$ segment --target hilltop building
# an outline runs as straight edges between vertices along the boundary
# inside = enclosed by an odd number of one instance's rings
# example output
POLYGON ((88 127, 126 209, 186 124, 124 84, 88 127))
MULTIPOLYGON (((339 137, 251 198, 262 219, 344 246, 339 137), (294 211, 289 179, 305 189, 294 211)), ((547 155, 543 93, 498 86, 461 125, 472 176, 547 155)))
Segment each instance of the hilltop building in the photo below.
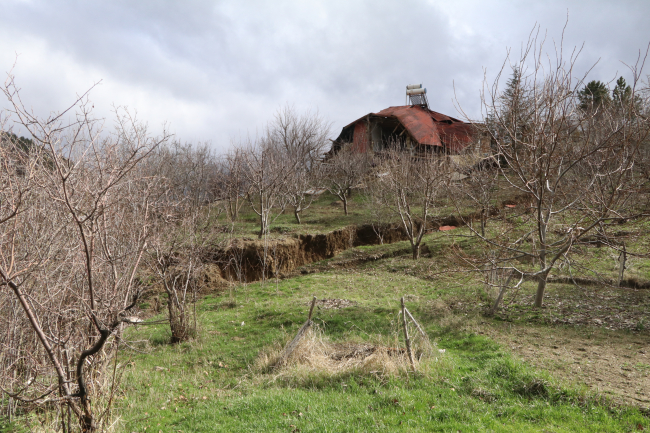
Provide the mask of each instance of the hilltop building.
POLYGON ((454 155, 462 153, 472 143, 480 149, 480 153, 489 153, 489 140, 486 138, 474 140, 478 133, 476 125, 430 110, 426 96, 426 90, 419 85, 408 85, 407 90, 407 95, 410 99, 411 105, 389 107, 376 113, 370 113, 346 125, 333 143, 330 155, 336 154, 341 147, 347 144, 351 145, 353 150, 359 152, 380 152, 388 146, 396 145, 415 154, 429 152, 437 152, 454 155))

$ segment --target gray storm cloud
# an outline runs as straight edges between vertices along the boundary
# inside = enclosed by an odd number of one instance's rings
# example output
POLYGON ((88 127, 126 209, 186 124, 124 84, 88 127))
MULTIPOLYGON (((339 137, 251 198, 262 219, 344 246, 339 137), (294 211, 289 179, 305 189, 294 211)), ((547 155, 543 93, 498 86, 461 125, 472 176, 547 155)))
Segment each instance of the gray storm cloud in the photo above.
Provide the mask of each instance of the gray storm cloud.
POLYGON ((458 117, 457 103, 472 117, 480 116, 479 94, 485 73, 491 81, 503 64, 508 46, 514 60, 535 23, 547 34, 547 48, 553 53, 553 43, 559 44, 568 9, 570 18, 564 37, 565 51, 585 43, 577 65, 581 73, 597 63, 589 78, 610 81, 618 75, 631 75, 622 61, 634 64, 641 49, 644 53, 650 38, 646 21, 650 13, 650 1, 543 2, 477 1, 355 1, 258 2, 218 1, 26 1, 5 0, 0 18, 0 67, 8 72, 18 57, 14 72, 26 103, 42 116, 62 108, 96 81, 103 83, 91 93, 98 115, 110 117, 111 105, 125 105, 137 111, 155 133, 165 121, 182 141, 209 141, 216 149, 225 149, 232 139, 257 132, 280 106, 290 103, 300 110, 317 110, 333 123, 333 136, 344 125, 368 112, 404 103, 404 85, 421 81, 428 89, 431 108, 458 117))

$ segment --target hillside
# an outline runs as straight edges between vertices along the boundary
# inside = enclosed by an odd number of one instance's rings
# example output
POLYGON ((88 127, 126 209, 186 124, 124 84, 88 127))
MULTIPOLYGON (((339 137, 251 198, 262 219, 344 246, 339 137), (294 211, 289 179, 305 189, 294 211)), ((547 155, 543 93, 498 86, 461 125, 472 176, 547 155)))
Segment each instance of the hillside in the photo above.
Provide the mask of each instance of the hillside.
MULTIPOLYGON (((497 295, 485 286, 481 276, 464 265, 482 247, 466 227, 442 232, 437 230, 426 235, 424 257, 413 262, 408 241, 347 248, 331 257, 258 281, 208 289, 196 306, 200 335, 192 341, 170 346, 168 326, 160 325, 142 326, 128 333, 129 346, 118 364, 123 380, 117 410, 122 431, 516 431, 628 431, 650 427, 647 409, 650 403, 650 362, 645 351, 650 340, 647 330, 649 297, 647 289, 614 287, 601 284, 575 285, 562 278, 565 268, 551 278, 544 308, 532 309, 535 282, 525 281, 518 292, 506 294, 503 307, 491 318, 484 314, 497 295), (297 360, 287 368, 269 371, 268 362, 293 336, 306 319, 312 295, 320 300, 314 313, 315 333, 311 342, 404 347, 399 325, 399 300, 402 296, 435 345, 432 357, 420 360, 417 373, 410 372, 408 366, 334 371, 331 366, 297 360)), ((280 221, 275 227, 287 227, 274 235, 282 243, 300 233, 318 232, 364 220, 360 194, 348 220, 332 211, 332 197, 321 197, 320 205, 309 211, 301 226, 280 221)), ((595 244, 582 247, 579 260, 597 264, 603 276, 610 278, 617 276, 613 253, 595 244)), ((631 221, 620 225, 620 234, 628 239, 628 249, 649 250, 647 222, 631 221)), ((650 259, 636 257, 627 271, 629 279, 644 287, 650 277, 650 259)), ((488 228, 510 223, 507 212, 491 220, 488 228)))

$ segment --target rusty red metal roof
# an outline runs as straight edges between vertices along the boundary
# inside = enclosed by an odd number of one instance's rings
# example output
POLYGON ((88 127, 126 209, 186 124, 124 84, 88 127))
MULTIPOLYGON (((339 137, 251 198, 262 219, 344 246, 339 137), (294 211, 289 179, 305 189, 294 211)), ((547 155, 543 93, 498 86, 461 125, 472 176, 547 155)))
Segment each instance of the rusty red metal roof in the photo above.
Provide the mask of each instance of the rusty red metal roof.
POLYGON ((367 118, 367 116, 394 117, 401 123, 412 137, 421 145, 426 145, 444 147, 452 152, 458 152, 471 142, 472 129, 472 124, 463 122, 452 117, 416 105, 410 106, 396 106, 387 108, 376 113, 371 113, 356 120, 345 127, 345 129, 367 118))
POLYGON ((378 116, 387 117, 395 117, 407 130, 412 137, 419 143, 425 145, 442 146, 438 129, 429 111, 419 106, 399 106, 395 107, 390 107, 374 114, 378 116))

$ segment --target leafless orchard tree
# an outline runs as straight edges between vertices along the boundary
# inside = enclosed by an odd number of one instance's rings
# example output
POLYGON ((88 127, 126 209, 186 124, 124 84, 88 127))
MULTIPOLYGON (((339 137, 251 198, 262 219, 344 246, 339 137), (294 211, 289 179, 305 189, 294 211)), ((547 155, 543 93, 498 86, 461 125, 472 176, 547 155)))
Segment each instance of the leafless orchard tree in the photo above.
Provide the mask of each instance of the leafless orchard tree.
MULTIPOLYGON (((472 207, 478 210, 479 225, 478 230, 482 236, 485 236, 485 229, 492 210, 494 205, 494 199, 498 189, 499 174, 497 157, 493 156, 489 156, 479 161, 469 170, 465 166, 461 171, 456 167, 457 173, 467 173, 467 177, 455 181, 450 183, 450 195, 458 199, 453 201, 457 205, 457 211, 461 216, 466 213, 466 209, 462 208, 462 204, 468 203, 472 207)), ((474 217, 473 215, 469 221, 471 228, 474 217)))
POLYGON ((412 247, 413 259, 419 259, 421 242, 426 230, 428 222, 431 216, 436 198, 444 192, 451 173, 449 164, 446 156, 430 153, 420 156, 415 156, 396 147, 383 154, 382 161, 377 170, 376 186, 371 189, 375 194, 374 198, 376 205, 390 210, 400 220, 412 247))
POLYGON ((295 162, 297 167, 301 167, 309 171, 321 160, 329 142, 328 137, 331 131, 331 124, 324 119, 318 112, 306 112, 300 115, 292 106, 285 106, 277 111, 273 120, 266 126, 266 136, 286 157, 295 162))
POLYGON ((351 193, 351 189, 358 186, 368 173, 371 166, 371 158, 368 154, 353 151, 350 146, 344 146, 331 158, 322 164, 320 168, 321 172, 320 176, 325 186, 330 192, 338 197, 343 203, 345 215, 348 215, 348 201, 351 193))
POLYGON ((218 175, 216 161, 207 145, 194 146, 186 144, 173 143, 169 146, 161 146, 146 162, 144 170, 153 181, 153 201, 156 218, 152 219, 148 253, 145 257, 151 270, 167 296, 167 306, 171 335, 171 342, 176 343, 187 340, 196 334, 195 301, 200 282, 200 276, 205 264, 207 242, 218 242, 214 229, 218 232, 218 218, 223 208, 212 205, 216 198, 215 179, 218 175))
POLYGON ((379 241, 379 243, 383 245, 386 236, 392 225, 394 216, 390 209, 378 204, 375 198, 381 195, 381 190, 379 189, 383 186, 377 182, 369 182, 366 186, 365 204, 368 209, 370 217, 370 223, 374 233, 379 241))
MULTIPOLYGON (((644 181, 634 167, 642 144, 648 137, 648 120, 636 113, 632 102, 625 110, 614 110, 603 106, 596 110, 581 109, 578 92, 585 82, 584 76, 575 77, 576 51, 567 59, 561 47, 557 47, 557 57, 549 61, 544 52, 544 41, 533 34, 514 69, 516 79, 510 81, 506 92, 499 89, 499 76, 492 85, 484 87, 484 112, 491 114, 485 119, 502 163, 501 173, 507 184, 526 197, 530 213, 520 227, 521 233, 480 235, 490 248, 508 252, 500 262, 500 268, 509 269, 520 275, 538 282, 534 306, 541 308, 549 274, 559 262, 569 260, 573 245, 594 232, 605 232, 610 221, 625 219, 639 213, 633 198, 644 181)), ((638 82, 642 63, 629 69, 633 76, 633 90, 638 82)))
POLYGON ((330 132, 330 124, 323 119, 318 113, 308 113, 298 114, 293 107, 287 106, 278 111, 272 121, 266 126, 266 137, 294 169, 285 173, 288 178, 285 187, 286 198, 293 211, 297 223, 301 224, 300 213, 309 208, 315 196, 314 191, 319 185, 317 165, 322 160, 330 132))
POLYGON ((246 201, 250 186, 248 182, 248 177, 245 171, 247 167, 245 163, 244 149, 240 147, 235 147, 226 154, 222 156, 218 162, 218 172, 213 186, 215 196, 219 201, 225 211, 229 221, 232 226, 238 220, 240 211, 243 205, 246 201))
MULTIPOLYGON (((10 132, 6 124, 7 118, 0 119, 0 190, 0 242, 7 245, 12 242, 12 238, 20 234, 20 226, 19 215, 26 212, 25 202, 32 202, 39 195, 34 191, 37 187, 36 166, 44 163, 42 154, 39 147, 32 149, 31 142, 26 146, 21 146, 19 138, 10 132)), ((33 368, 24 358, 29 352, 24 349, 29 346, 34 347, 35 343, 33 333, 29 332, 29 322, 25 317, 19 300, 8 290, 0 290, 0 373, 0 379, 4 393, 3 400, 7 402, 7 415, 10 420, 18 405, 15 400, 20 398, 10 386, 23 383, 26 375, 20 369, 33 368)), ((2 255, 2 268, 10 268, 12 262, 2 255)), ((32 232, 46 238, 47 233, 42 233, 35 224, 29 228, 36 229, 32 232)), ((28 273, 33 267, 28 264, 21 264, 27 268, 21 272, 28 273)), ((23 227, 23 233, 27 231, 27 227, 23 227)), ((5 253, 4 248, 0 252, 5 253)))
POLYGON ((260 231, 258 237, 260 239, 269 232, 270 225, 284 210, 288 203, 286 192, 290 178, 290 174, 295 168, 295 162, 288 160, 274 141, 266 137, 253 141, 249 141, 240 147, 244 167, 242 171, 250 188, 248 189, 247 200, 253 210, 260 217, 260 231))
POLYGON ((318 192, 319 179, 316 175, 317 171, 308 171, 303 168, 297 168, 293 172, 288 174, 289 179, 285 193, 288 204, 293 209, 293 213, 297 223, 301 225, 301 220, 300 216, 302 212, 310 207, 318 192))
POLYGON ((106 133, 102 130, 103 122, 92 118, 91 105, 84 93, 68 109, 44 119, 35 115, 22 104, 13 78, 10 74, 2 89, 9 103, 14 121, 25 127, 33 139, 33 145, 28 151, 15 146, 3 147, 2 152, 12 154, 6 161, 3 157, 0 221, 0 276, 3 313, 10 314, 3 319, 1 354, 3 393, 25 404, 55 404, 59 411, 62 431, 71 431, 77 422, 83 433, 103 429, 109 419, 113 387, 102 388, 100 380, 111 383, 103 367, 115 353, 122 324, 132 321, 128 315, 137 302, 139 292, 135 278, 149 234, 148 220, 150 207, 145 195, 137 194, 147 182, 134 176, 134 168, 169 136, 164 132, 160 138, 151 138, 144 127, 127 111, 117 109, 114 133, 106 133))
POLYGON ((205 142, 197 145, 175 141, 168 146, 162 146, 158 152, 168 167, 165 176, 166 187, 191 205, 192 209, 199 209, 206 204, 214 202, 220 190, 213 187, 217 178, 218 168, 213 150, 205 142))
MULTIPOLYGON (((638 169, 650 184, 650 139, 646 139, 644 143, 642 144, 639 155, 639 159, 638 169)), ((642 104, 642 109, 639 115, 642 119, 646 120, 650 118, 650 104, 647 103, 650 99, 650 75, 647 75, 645 81, 640 89, 641 101, 646 103, 642 104)))

